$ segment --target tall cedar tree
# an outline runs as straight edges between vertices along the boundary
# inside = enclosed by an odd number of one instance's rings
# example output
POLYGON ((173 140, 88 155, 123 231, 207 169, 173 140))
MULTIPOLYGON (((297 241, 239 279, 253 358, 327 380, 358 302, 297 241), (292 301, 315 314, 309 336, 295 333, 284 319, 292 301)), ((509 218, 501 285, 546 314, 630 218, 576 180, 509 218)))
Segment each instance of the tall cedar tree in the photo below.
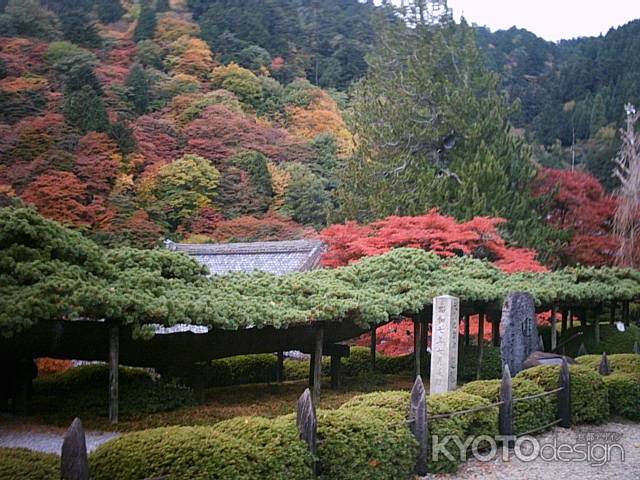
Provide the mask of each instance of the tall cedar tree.
POLYGON ((131 68, 126 81, 126 86, 128 90, 128 94, 129 102, 137 114, 141 115, 147 112, 149 108, 149 102, 151 94, 149 80, 147 75, 143 68, 138 63, 131 68))
POLYGON ((96 29, 94 22, 90 20, 86 11, 76 8, 70 10, 66 10, 60 13, 59 17, 64 38, 69 41, 82 46, 90 48, 98 48, 102 45, 102 40, 96 29))
POLYGON ((97 0, 96 5, 96 12, 100 21, 105 24, 115 22, 121 19, 125 12, 120 0, 97 0))
POLYGON ((507 218, 508 238, 526 246, 547 248, 555 233, 544 226, 543 215, 539 212, 540 202, 530 193, 530 184, 536 173, 528 146, 514 135, 507 119, 512 109, 498 89, 498 78, 486 70, 476 45, 473 29, 463 21, 457 25, 447 12, 435 18, 418 14, 405 16, 406 24, 392 23, 379 19, 377 23, 378 39, 377 46, 369 58, 369 72, 355 88, 353 123, 354 136, 358 139, 358 149, 343 171, 342 188, 339 192, 343 217, 367 221, 393 214, 418 215, 434 207, 461 220, 467 220, 479 215, 507 218))
POLYGON ((136 27, 134 31, 134 39, 136 42, 153 38, 156 28, 157 22, 156 13, 151 4, 148 0, 143 0, 140 13, 136 27))
POLYGON ((86 85, 79 90, 65 94, 65 98, 63 106, 63 111, 65 119, 69 124, 77 128, 83 133, 94 131, 102 132, 108 129, 109 123, 105 107, 101 97, 100 98, 90 86, 86 85))

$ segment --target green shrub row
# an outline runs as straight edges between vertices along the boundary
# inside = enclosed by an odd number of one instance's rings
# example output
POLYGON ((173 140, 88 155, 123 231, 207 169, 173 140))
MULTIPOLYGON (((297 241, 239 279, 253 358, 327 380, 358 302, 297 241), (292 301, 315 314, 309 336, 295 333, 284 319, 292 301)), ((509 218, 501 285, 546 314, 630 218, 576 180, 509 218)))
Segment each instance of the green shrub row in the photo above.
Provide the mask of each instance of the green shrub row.
POLYGON ((567 355, 574 357, 577 355, 580 345, 584 343, 587 353, 592 354, 600 354, 605 351, 608 354, 614 354, 633 353, 634 342, 640 342, 640 329, 635 325, 630 325, 626 327, 624 332, 620 332, 615 325, 610 325, 606 323, 600 323, 600 341, 596 345, 595 337, 595 333, 593 325, 589 325, 585 327, 579 326, 569 329, 562 335, 561 340, 570 338, 580 332, 584 333, 570 342, 565 346, 565 351, 567 355))
MULTIPOLYGON (((205 365, 201 364, 194 366, 187 373, 183 370, 175 373, 182 380, 191 382, 195 374, 204 375, 206 387, 214 387, 256 383, 276 382, 277 357, 273 354, 255 354, 253 355, 244 355, 214 360, 205 365)), ((370 349, 365 347, 351 347, 350 356, 342 359, 342 375, 349 377, 356 377, 372 372, 370 349)), ((412 374, 414 366, 413 354, 393 357, 378 353, 376 357, 376 372, 382 374, 412 374)), ((464 347, 461 338, 460 347, 458 377, 460 383, 476 379, 477 346, 464 347)), ((501 377, 501 360, 499 348, 485 344, 481 372, 481 379, 492 379, 501 377)), ((309 360, 284 359, 284 380, 299 380, 308 378, 309 370, 309 360)), ((430 356, 426 353, 422 365, 422 374, 427 379, 430 369, 430 356)), ((322 375, 330 375, 330 358, 324 357, 322 361, 322 375)))
MULTIPOLYGON (((108 367, 103 364, 92 364, 78 367, 62 372, 40 377, 33 381, 33 409, 41 413, 51 412, 66 415, 70 418, 87 415, 106 416, 108 411, 108 396, 104 393, 108 391, 108 367)), ((145 369, 120 367, 119 372, 120 393, 119 406, 121 415, 125 416, 168 411, 195 402, 192 390, 180 385, 168 383, 154 377, 145 369)))
MULTIPOLYGON (((570 365, 571 389, 571 410, 573 423, 590 423, 601 424, 609 418, 609 406, 607 389, 600 375, 589 367, 582 365, 570 365)), ((515 378, 524 378, 537 384, 546 391, 555 390, 558 386, 560 367, 556 365, 545 365, 523 370, 515 378)), ((557 410, 557 397, 553 394, 551 397, 554 409, 557 410)))
POLYGON ((59 457, 55 455, 36 452, 24 449, 0 448, 0 480, 59 480, 60 474, 59 457))
MULTIPOLYGON (((521 434, 535 430, 551 423, 556 418, 556 412, 551 397, 542 397, 534 399, 514 403, 514 426, 516 434, 521 434)), ((499 402, 501 380, 484 380, 471 382, 462 386, 460 390, 467 393, 479 396, 486 399, 491 403, 499 402)), ((514 377, 513 382, 513 398, 523 398, 532 395, 543 393, 544 389, 540 386, 532 381, 519 377, 514 377)))

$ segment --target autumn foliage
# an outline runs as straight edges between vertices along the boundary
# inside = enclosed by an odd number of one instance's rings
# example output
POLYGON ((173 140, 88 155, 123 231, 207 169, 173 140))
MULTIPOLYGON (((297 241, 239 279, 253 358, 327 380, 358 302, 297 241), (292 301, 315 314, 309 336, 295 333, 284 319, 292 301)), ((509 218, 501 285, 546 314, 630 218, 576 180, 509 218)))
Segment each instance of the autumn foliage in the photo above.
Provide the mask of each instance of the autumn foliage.
POLYGON ((505 221, 499 218, 477 217, 467 222, 457 222, 454 218, 442 215, 434 209, 424 215, 413 217, 402 217, 394 216, 366 225, 360 225, 355 222, 333 225, 322 231, 320 236, 328 244, 328 250, 323 259, 323 265, 330 267, 336 267, 352 263, 365 256, 378 255, 399 247, 411 247, 432 251, 443 257, 466 255, 487 259, 506 272, 529 271, 544 271, 545 269, 536 259, 536 251, 508 246, 498 231, 498 226, 505 221))
POLYGON ((539 196, 550 196, 550 212, 547 221, 557 228, 571 232, 573 235, 568 245, 558 253, 562 264, 579 264, 598 266, 613 264, 617 243, 612 233, 612 224, 617 202, 615 198, 608 194, 596 178, 586 172, 552 169, 541 169, 534 184, 535 194, 539 196))

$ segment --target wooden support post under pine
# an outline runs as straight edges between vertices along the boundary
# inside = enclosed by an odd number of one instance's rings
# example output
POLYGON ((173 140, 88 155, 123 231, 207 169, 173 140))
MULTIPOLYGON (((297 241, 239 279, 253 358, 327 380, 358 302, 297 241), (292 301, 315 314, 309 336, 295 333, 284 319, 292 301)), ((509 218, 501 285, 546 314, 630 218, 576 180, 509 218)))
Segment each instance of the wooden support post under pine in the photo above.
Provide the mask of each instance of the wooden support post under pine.
POLYGON ((630 302, 626 301, 622 303, 623 308, 623 312, 622 310, 623 317, 623 321, 625 326, 629 326, 630 322, 629 307, 629 303, 630 302))
POLYGON ((114 324, 109 327, 109 419, 112 424, 118 423, 119 417, 119 326, 114 324))
POLYGON ((276 375, 276 381, 279 383, 283 382, 284 378, 284 352, 282 351, 278 351, 277 354, 276 375))
POLYGON ((568 313, 566 309, 562 309, 561 320, 561 334, 565 333, 568 327, 568 320, 567 313, 568 313))
POLYGON ((556 315, 557 309, 554 305, 551 310, 551 351, 555 351, 557 347, 557 320, 556 315))
POLYGON ((500 324, 499 321, 499 317, 495 316, 495 317, 490 319, 492 327, 492 344, 495 348, 500 346, 500 335, 499 328, 500 324))
POLYGON ((331 389, 335 390, 339 389, 341 381, 340 379, 341 369, 341 356, 334 352, 331 356, 331 364, 330 368, 331 380, 331 389))
POLYGON ((601 337, 600 332, 600 323, 599 319, 597 315, 594 315, 594 339, 596 347, 599 346, 601 337))
POLYGON ((499 407, 499 431, 500 435, 507 438, 506 440, 508 447, 513 447, 514 439, 508 437, 514 437, 515 433, 514 428, 513 392, 512 384, 512 380, 509 368, 507 364, 504 364, 502 378, 500 388, 499 400, 501 404, 499 407))
POLYGON ((464 339, 465 346, 469 346, 470 344, 470 324, 469 315, 465 315, 463 316, 464 328, 465 328, 464 339))
POLYGON ((376 367, 376 360, 377 338, 377 326, 373 325, 371 328, 370 349, 371 361, 371 369, 375 371, 376 367))
POLYGON ((617 305, 615 301, 614 301, 612 302, 611 303, 611 311, 610 322, 609 322, 612 326, 615 322, 616 316, 616 309, 617 305))
POLYGON ((415 316, 413 320, 414 340, 414 379, 421 375, 421 354, 423 349, 421 345, 422 335, 422 322, 415 316))
POLYGON ((563 388, 558 393, 558 403, 557 401, 558 415, 560 421, 559 425, 564 428, 570 428, 572 423, 571 414, 571 384, 569 366, 565 358, 563 358, 560 370, 559 381, 559 388, 563 388))
POLYGON ((313 398, 314 404, 318 404, 320 399, 321 383, 322 362, 324 335, 324 324, 319 324, 316 330, 315 339, 314 360, 315 358, 313 374, 313 398))
POLYGON ((482 362, 483 358, 484 338, 484 329, 485 317, 484 312, 479 312, 478 331, 478 352, 476 370, 476 378, 478 381, 481 377, 482 362))

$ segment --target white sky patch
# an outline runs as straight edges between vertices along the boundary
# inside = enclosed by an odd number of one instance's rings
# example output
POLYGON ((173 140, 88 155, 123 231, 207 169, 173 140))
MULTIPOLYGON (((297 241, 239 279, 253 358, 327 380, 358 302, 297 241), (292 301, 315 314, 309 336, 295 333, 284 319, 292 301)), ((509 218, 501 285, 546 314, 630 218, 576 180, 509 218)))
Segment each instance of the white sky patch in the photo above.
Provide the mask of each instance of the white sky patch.
POLYGON ((622 25, 640 17, 640 0, 608 0, 604 1, 592 0, 448 0, 457 20, 462 15, 471 23, 487 26, 493 31, 508 29, 513 26, 526 29, 547 40, 555 41, 585 36, 596 36, 606 33, 610 28, 622 25))

